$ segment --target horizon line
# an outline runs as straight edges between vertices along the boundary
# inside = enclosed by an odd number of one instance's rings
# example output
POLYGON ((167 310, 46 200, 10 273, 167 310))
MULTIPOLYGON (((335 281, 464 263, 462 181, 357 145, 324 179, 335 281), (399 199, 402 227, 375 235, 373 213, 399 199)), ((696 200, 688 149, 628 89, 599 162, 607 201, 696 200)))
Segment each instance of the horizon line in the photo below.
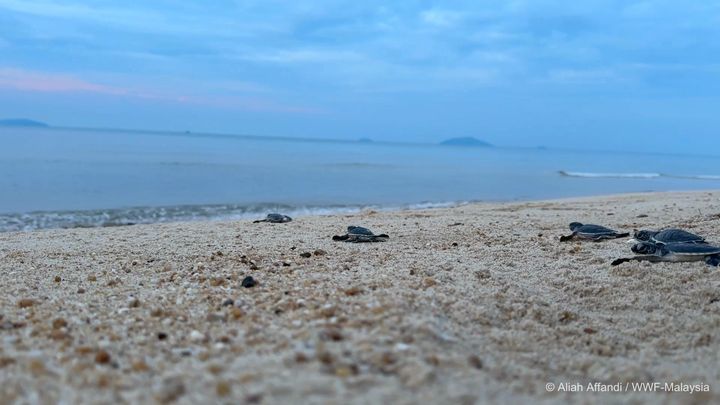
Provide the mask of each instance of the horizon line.
MULTIPOLYGON (((626 151, 607 149, 581 149, 556 147, 543 145, 529 146, 518 146, 498 145, 486 142, 485 146, 442 145, 443 141, 461 137, 451 137, 435 142, 403 141, 392 141, 378 140, 368 137, 363 137, 352 139, 279 135, 265 135, 251 134, 181 130, 173 130, 167 129, 159 130, 104 127, 80 126, 57 126, 33 119, 23 118, 3 118, 0 122, 12 120, 26 120, 36 122, 45 126, 5 126, 6 128, 27 129, 47 129, 93 131, 146 133, 148 134, 199 137, 204 136, 212 138, 240 138, 262 140, 280 140, 296 142, 323 142, 334 143, 394 145, 419 146, 442 146, 446 148, 481 150, 487 149, 534 150, 547 150, 565 152, 588 152, 608 154, 636 154, 656 156, 672 156, 718 158, 720 155, 687 153, 659 152, 630 150, 626 151)), ((484 142, 483 140, 475 137, 468 137, 484 142)))

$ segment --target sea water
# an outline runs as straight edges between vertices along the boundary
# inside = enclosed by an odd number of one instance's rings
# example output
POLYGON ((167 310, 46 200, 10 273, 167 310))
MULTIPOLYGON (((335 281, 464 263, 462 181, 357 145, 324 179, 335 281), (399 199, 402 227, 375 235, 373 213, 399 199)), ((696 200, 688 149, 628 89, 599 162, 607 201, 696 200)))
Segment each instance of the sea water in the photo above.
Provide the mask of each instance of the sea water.
POLYGON ((362 142, 257 137, 232 135, 44 128, 0 128, 0 231, 66 227, 102 226, 203 219, 258 218, 272 211, 301 215, 356 211, 367 208, 379 209, 448 206, 473 201, 509 201, 651 191, 717 189, 720 185, 719 157, 627 152, 594 152, 532 148, 474 147, 453 147, 429 144, 362 142))

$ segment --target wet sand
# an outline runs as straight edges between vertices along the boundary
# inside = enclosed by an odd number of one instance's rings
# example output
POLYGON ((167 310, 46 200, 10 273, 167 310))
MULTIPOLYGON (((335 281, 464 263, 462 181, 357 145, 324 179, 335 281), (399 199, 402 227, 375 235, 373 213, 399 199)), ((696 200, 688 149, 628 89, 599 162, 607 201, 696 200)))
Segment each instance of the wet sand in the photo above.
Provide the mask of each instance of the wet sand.
POLYGON ((168 403, 356 403, 613 402, 694 403, 720 402, 720 271, 701 263, 629 263, 611 268, 611 260, 631 254, 625 241, 559 243, 570 221, 602 224, 625 232, 637 228, 682 227, 720 243, 720 192, 642 194, 553 201, 468 205, 455 208, 299 218, 288 224, 254 224, 250 221, 187 223, 0 234, 0 403, 168 403), (573 393, 557 392, 560 383, 592 383, 645 382, 707 384, 710 392, 682 393, 654 392, 573 393), (331 241, 349 225, 361 225, 391 236, 386 243, 356 244, 331 241), (252 289, 240 286, 248 275, 258 282, 252 289), (556 384, 553 392, 546 391, 546 383, 556 384))

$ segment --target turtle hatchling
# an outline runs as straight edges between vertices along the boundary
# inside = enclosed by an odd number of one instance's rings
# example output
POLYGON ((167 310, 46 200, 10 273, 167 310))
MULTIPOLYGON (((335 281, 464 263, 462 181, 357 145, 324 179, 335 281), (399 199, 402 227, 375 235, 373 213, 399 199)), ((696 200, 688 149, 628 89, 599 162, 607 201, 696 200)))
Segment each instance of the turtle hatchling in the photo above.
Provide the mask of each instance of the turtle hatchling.
POLYGON ((368 242, 386 242, 390 237, 386 234, 375 235, 373 232, 366 228, 358 226, 348 226, 347 230, 347 234, 343 235, 336 235, 331 238, 335 241, 342 241, 355 243, 368 242))
POLYGON ((648 261, 653 263, 662 262, 682 262, 705 261, 708 265, 717 267, 720 263, 720 247, 713 246, 708 244, 686 243, 679 243, 657 244, 650 242, 640 242, 632 247, 631 250, 638 255, 630 258, 622 258, 614 260, 611 264, 614 266, 627 262, 634 261, 648 261))
POLYGON ((274 223, 284 223, 292 221, 292 218, 286 215, 284 215, 276 213, 269 213, 265 219, 252 221, 255 223, 265 222, 274 223))
POLYGON ((637 243, 642 242, 661 243, 665 244, 670 243, 698 243, 703 244, 707 243, 704 238, 700 236, 681 229, 673 228, 658 231, 646 230, 635 231, 633 239, 628 240, 628 243, 637 243))
POLYGON ((559 237, 561 242, 569 241, 575 238, 597 241, 620 238, 629 236, 629 233, 619 233, 616 231, 603 226, 591 224, 584 224, 577 222, 573 222, 568 225, 572 233, 571 235, 563 236, 559 237))

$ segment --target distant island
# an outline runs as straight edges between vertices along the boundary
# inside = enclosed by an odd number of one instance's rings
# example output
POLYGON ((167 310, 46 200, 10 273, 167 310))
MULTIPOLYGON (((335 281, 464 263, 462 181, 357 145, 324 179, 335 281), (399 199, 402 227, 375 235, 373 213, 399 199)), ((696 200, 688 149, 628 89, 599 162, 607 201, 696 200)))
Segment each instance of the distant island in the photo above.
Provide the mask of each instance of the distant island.
POLYGON ((479 147, 492 147, 493 145, 484 141, 477 139, 473 137, 460 137, 456 138, 452 138, 445 140, 440 143, 441 145, 452 146, 479 147))
POLYGON ((0 121, 0 126, 11 127, 48 127, 48 124, 38 121, 27 119, 4 119, 0 121))
POLYGON ((370 138, 365 137, 357 139, 357 142, 362 143, 371 143, 374 141, 370 138))

